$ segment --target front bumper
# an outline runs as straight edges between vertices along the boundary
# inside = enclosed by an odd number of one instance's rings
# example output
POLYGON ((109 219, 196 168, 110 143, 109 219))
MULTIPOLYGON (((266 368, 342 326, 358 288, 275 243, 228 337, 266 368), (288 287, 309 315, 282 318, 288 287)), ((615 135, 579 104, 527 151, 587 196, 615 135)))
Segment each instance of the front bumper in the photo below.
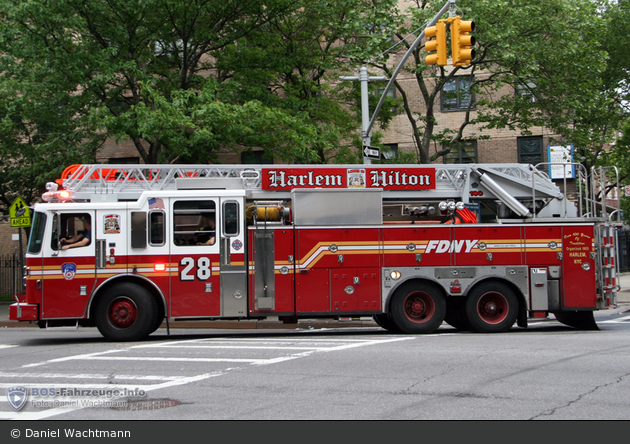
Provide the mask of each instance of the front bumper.
POLYGON ((37 321, 39 317, 39 304, 18 303, 14 303, 9 306, 9 319, 17 321, 37 321))

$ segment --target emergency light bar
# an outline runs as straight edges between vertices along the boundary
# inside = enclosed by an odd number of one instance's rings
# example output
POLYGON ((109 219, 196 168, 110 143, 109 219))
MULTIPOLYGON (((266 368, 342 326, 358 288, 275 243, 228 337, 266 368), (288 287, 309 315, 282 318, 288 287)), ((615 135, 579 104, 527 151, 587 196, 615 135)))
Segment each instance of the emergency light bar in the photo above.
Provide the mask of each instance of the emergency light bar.
POLYGON ((67 190, 58 190, 58 185, 53 182, 48 182, 46 185, 47 192, 42 194, 42 200, 46 202, 62 202, 66 201, 71 200, 71 192, 67 190))

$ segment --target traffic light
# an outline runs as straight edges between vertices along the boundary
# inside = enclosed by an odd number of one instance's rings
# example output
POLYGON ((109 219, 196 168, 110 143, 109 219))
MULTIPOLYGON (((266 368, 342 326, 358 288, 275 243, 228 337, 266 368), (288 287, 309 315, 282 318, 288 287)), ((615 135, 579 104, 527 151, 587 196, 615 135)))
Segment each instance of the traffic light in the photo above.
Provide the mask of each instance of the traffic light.
POLYGON ((469 65, 476 55, 475 51, 472 47, 476 42, 475 37, 469 34, 475 30, 475 25, 473 21, 467 21, 461 20, 460 16, 456 16, 451 23, 451 43, 452 57, 454 66, 464 66, 469 65))
POLYGON ((440 20, 436 25, 425 28, 425 38, 427 38, 425 49, 429 52, 435 52, 426 56, 425 59, 427 65, 436 65, 445 66, 447 63, 446 30, 446 20, 440 20), (432 38, 432 41, 427 39, 432 38))

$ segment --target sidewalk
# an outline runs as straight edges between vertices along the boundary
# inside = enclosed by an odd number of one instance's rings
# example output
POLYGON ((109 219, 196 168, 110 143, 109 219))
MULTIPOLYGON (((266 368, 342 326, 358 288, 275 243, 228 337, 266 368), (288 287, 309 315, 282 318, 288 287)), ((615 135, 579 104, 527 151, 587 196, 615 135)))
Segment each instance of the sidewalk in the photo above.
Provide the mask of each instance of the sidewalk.
MULTIPOLYGON (((309 319, 301 320, 296 324, 285 324, 281 321, 266 320, 216 321, 203 320, 197 321, 179 321, 170 323, 169 328, 188 328, 227 329, 300 329, 304 330, 330 328, 359 327, 373 327, 377 325, 369 316, 360 318, 343 318, 339 320, 323 319, 309 319)), ((622 273, 618 277, 621 290, 617 294, 618 308, 609 310, 604 310, 597 312, 603 314, 614 314, 630 310, 630 273, 622 273)), ((23 327, 38 328, 36 323, 23 323, 9 320, 9 305, 13 302, 0 302, 0 328, 13 327, 23 327)), ((162 323, 162 328, 166 328, 166 323, 162 323)))

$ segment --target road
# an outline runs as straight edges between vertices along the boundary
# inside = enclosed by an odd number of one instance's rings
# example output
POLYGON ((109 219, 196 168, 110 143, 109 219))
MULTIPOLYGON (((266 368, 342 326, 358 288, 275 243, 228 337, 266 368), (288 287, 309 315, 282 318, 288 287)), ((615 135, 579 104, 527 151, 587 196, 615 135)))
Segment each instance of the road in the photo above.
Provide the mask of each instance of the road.
POLYGON ((29 328, 3 328, 0 346, 0 419, 13 420, 308 420, 625 420, 630 418, 630 314, 621 310, 598 318, 599 331, 578 331, 548 319, 532 323, 528 329, 515 328, 504 334, 476 334, 456 331, 444 324, 436 334, 420 336, 390 334, 377 327, 301 330, 245 330, 175 329, 168 338, 163 328, 144 343, 110 343, 103 340, 94 328, 55 332, 29 328), (4 394, 13 386, 29 389, 28 399, 19 412, 12 408, 4 394), (125 396, 113 396, 114 389, 125 396), (87 396, 85 390, 97 390, 87 396))

